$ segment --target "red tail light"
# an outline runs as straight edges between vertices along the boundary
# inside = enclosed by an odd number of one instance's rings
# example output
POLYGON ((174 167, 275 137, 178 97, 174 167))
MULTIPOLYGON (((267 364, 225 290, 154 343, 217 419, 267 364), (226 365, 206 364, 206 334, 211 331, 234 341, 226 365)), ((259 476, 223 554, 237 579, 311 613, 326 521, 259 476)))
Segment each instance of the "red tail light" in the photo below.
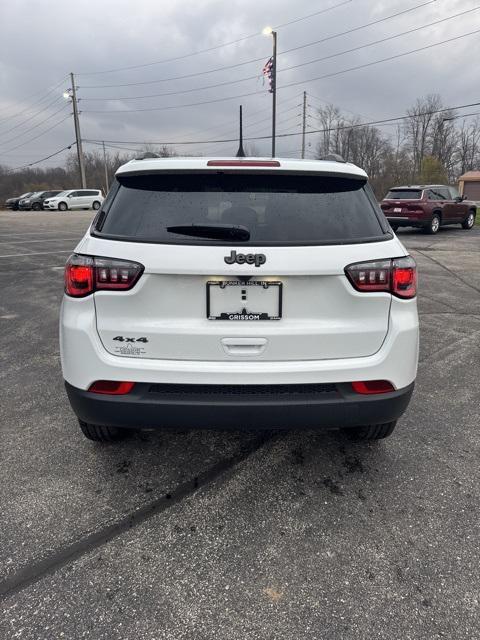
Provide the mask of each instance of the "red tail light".
POLYGON ((101 380, 93 383, 89 388, 89 392, 101 394, 116 395, 124 395, 129 393, 133 388, 135 383, 133 382, 121 381, 123 382, 113 381, 101 380))
POLYGON ((345 272, 348 278, 356 290, 364 292, 381 291, 388 292, 400 298, 408 299, 415 297, 417 290, 417 281, 416 264, 411 255, 407 257, 366 262, 357 263, 350 265, 345 268, 345 272))
POLYGON ((386 393, 394 391, 395 389, 392 384, 388 381, 382 380, 375 380, 373 381, 364 381, 352 382, 352 387, 355 392, 361 394, 366 395, 386 393))
POLYGON ((65 267, 65 291, 67 295, 74 297, 84 297, 98 290, 127 290, 132 288, 138 280, 144 268, 141 264, 135 262, 73 254, 68 260, 65 267))

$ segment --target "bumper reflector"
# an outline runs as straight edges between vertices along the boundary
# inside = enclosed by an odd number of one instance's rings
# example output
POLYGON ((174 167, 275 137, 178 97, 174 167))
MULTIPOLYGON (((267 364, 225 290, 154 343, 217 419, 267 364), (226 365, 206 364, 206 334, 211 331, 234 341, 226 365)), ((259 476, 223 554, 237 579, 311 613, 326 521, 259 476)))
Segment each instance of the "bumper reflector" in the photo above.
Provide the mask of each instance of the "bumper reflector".
POLYGON ((375 380, 373 381, 364 381, 352 382, 352 387, 355 392, 363 395, 378 394, 386 393, 391 392, 396 390, 391 383, 387 381, 383 380, 375 380))
POLYGON ((124 395, 129 393, 133 388, 135 383, 133 382, 121 381, 123 382, 115 381, 100 380, 93 383, 89 388, 89 392, 101 394, 118 395, 124 395))

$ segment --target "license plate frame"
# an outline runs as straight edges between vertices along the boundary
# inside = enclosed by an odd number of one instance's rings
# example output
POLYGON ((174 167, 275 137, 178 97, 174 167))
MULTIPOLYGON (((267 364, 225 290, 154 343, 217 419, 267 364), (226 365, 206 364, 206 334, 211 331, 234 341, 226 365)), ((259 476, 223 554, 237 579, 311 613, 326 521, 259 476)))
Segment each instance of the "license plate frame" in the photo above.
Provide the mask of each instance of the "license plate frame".
POLYGON ((207 281, 206 286, 206 316, 208 320, 222 320, 230 322, 253 321, 274 321, 281 320, 282 316, 283 298, 283 284, 281 281, 253 280, 244 281, 238 280, 219 280, 217 281, 207 281), (277 290, 278 294, 277 315, 272 315, 267 312, 259 311, 249 311, 245 306, 241 313, 233 311, 222 311, 219 315, 212 313, 212 306, 211 293, 214 287, 218 287, 224 289, 227 287, 237 287, 239 290, 244 289, 261 287, 264 289, 277 290))

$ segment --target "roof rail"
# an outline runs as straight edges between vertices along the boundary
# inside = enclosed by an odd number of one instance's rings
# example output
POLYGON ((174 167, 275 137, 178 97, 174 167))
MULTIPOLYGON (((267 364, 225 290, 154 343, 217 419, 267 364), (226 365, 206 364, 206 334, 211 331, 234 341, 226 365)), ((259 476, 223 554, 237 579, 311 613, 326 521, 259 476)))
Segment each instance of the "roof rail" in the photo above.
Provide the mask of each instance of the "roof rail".
POLYGON ((323 157, 322 160, 327 161, 331 161, 344 163, 348 162, 340 155, 335 153, 330 153, 323 157))

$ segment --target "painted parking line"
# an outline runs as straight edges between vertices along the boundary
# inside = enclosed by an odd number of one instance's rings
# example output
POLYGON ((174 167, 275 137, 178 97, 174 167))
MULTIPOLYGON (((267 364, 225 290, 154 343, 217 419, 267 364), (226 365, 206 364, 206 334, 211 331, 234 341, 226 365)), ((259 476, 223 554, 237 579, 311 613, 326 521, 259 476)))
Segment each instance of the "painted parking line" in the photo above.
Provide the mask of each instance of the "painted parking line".
POLYGON ((62 241, 68 241, 72 240, 78 242, 82 237, 71 237, 69 238, 59 238, 45 239, 45 238, 34 240, 15 240, 4 242, 0 242, 0 245, 4 245, 33 243, 42 243, 62 241))
POLYGON ((25 257, 37 255, 46 255, 62 253, 72 253, 72 249, 68 250, 63 250, 44 252, 36 252, 26 253, 14 254, 0 255, 0 259, 2 258, 21 257, 25 257))
MULTIPOLYGON (((57 231, 55 229, 51 229, 47 231, 25 231, 25 233, 9 233, 7 234, 0 231, 0 236, 2 239, 10 237, 18 237, 23 238, 21 237, 27 236, 46 235, 44 234, 51 235, 57 231)), ((78 232, 83 234, 85 230, 79 230, 78 232)))

